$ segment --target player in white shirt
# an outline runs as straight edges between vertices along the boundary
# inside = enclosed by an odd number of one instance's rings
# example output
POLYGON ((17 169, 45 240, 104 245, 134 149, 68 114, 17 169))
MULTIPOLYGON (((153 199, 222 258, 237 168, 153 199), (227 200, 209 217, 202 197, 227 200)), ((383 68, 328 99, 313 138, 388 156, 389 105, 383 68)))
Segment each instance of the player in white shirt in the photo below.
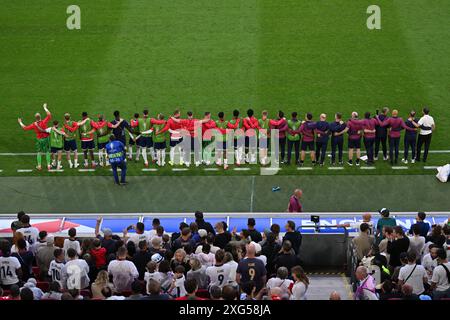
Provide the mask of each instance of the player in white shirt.
POLYGON ((136 267, 133 262, 126 260, 127 256, 127 249, 124 247, 120 247, 117 252, 117 259, 110 262, 108 266, 108 272, 113 278, 113 283, 115 287, 117 292, 127 291, 131 290, 131 285, 135 279, 139 278, 139 273, 136 267))
POLYGON ((206 268, 206 274, 209 279, 209 286, 218 286, 222 288, 229 283, 229 279, 231 266, 227 264, 224 264, 225 256, 225 251, 221 249, 215 253, 215 265, 206 268))
POLYGON ((62 272, 65 264, 64 263, 64 251, 60 248, 58 248, 54 250, 54 255, 55 259, 51 261, 48 272, 48 275, 52 280, 53 283, 55 281, 58 282, 61 287, 63 287, 62 276, 62 272))
POLYGON ((3 256, 0 257, 0 285, 5 289, 14 284, 18 284, 20 279, 22 275, 21 265, 19 261, 16 257, 11 257, 10 255, 11 253, 9 241, 5 240, 1 243, 0 247, 3 256))
POLYGON ((69 248, 67 254, 69 259, 62 269, 62 280, 64 288, 71 289, 84 289, 89 287, 90 280, 88 275, 89 273, 89 267, 86 261, 82 259, 78 259, 77 253, 74 248, 69 248))
POLYGON ((429 149, 431 141, 432 133, 435 129, 435 123, 433 118, 429 114, 429 110, 426 106, 423 110, 423 117, 419 119, 418 124, 421 128, 418 137, 416 157, 416 161, 420 161, 420 158, 422 146, 424 143, 424 148, 423 161, 426 162, 429 149), (432 129, 423 129, 424 128, 430 128, 432 129))
POLYGON ((269 289, 269 290, 273 288, 278 287, 280 288, 283 294, 289 294, 289 290, 288 290, 293 281, 289 279, 287 279, 289 273, 287 268, 285 267, 279 267, 277 271, 277 277, 271 278, 268 281, 266 285, 267 289, 269 289))

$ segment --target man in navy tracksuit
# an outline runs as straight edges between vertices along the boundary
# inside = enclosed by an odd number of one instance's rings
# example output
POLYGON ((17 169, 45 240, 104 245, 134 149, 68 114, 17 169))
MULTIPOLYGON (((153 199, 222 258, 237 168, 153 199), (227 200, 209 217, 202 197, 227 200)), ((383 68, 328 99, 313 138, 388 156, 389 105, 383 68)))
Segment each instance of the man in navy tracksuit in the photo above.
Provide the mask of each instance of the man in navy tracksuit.
POLYGON ((343 131, 346 127, 346 123, 342 120, 342 114, 340 113, 336 113, 335 117, 335 121, 330 123, 329 126, 329 130, 331 134, 331 164, 334 165, 336 164, 335 160, 336 160, 335 154, 336 152, 336 148, 338 148, 338 158, 339 164, 343 165, 343 145, 344 139, 343 135, 335 136, 335 132, 336 133, 343 131))
POLYGON ((125 145, 121 141, 117 140, 114 135, 111 135, 110 141, 106 146, 106 150, 108 154, 110 164, 112 169, 115 182, 118 185, 126 185, 126 174, 127 170, 125 150, 125 145), (117 173, 119 167, 121 170, 121 179, 119 183, 118 173, 117 173))
POLYGON ((323 166, 324 164, 329 137, 329 124, 326 120, 326 114, 321 114, 320 117, 320 121, 316 122, 316 127, 315 131, 316 135, 316 158, 317 162, 315 163, 319 162, 320 166, 323 166))
MULTIPOLYGON (((381 142, 382 146, 383 156, 384 160, 388 160, 387 149, 387 133, 388 129, 385 127, 380 126, 376 126, 375 147, 375 155, 374 160, 378 160, 378 156, 380 144, 381 142)), ((389 111, 389 108, 385 107, 382 110, 382 114, 378 115, 378 111, 377 114, 378 118, 380 122, 381 122, 385 121, 388 117, 387 115, 389 111)))
MULTIPOLYGON (((411 163, 415 162, 416 151, 417 131, 411 131, 407 130, 405 131, 404 140, 404 157, 402 161, 402 162, 407 164, 408 162, 408 156, 409 148, 411 148, 412 157, 411 159, 411 163)), ((411 111, 409 115, 409 117, 405 122, 406 126, 411 127, 409 128, 414 128, 416 127, 414 123, 412 122, 418 123, 419 119, 415 119, 415 111, 411 111)))

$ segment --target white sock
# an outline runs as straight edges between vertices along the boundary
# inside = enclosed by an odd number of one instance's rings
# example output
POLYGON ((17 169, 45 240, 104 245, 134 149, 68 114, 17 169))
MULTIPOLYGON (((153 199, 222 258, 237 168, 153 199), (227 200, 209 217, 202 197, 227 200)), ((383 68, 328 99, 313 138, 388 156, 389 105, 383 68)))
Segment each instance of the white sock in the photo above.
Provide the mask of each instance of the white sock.
POLYGON ((71 160, 69 158, 68 162, 71 167, 73 166, 73 164, 71 160))
POLYGON ((99 150, 99 162, 102 163, 103 163, 103 149, 99 150))
POLYGON ((57 161, 57 168, 60 168, 61 166, 61 161, 57 161))
POLYGON ((137 148, 136 155, 136 161, 139 161, 140 158, 141 148, 137 148))
POLYGON ((161 151, 161 156, 162 160, 161 158, 162 161, 161 162, 163 167, 165 164, 166 151, 167 150, 163 149, 161 151))
POLYGON ((142 156, 144 160, 144 163, 148 163, 147 156, 147 150, 148 149, 144 148, 142 150, 142 156))
POLYGON ((78 157, 74 157, 74 164, 75 166, 78 165, 78 157))
POLYGON ((170 147, 170 152, 169 157, 170 155, 170 161, 173 162, 174 162, 175 154, 175 147, 170 147))
POLYGON ((155 150, 152 146, 150 149, 150 153, 152 160, 155 160, 156 156, 155 154, 155 150))
POLYGON ((128 149, 129 150, 128 153, 129 153, 128 156, 131 160, 133 154, 133 150, 132 146, 129 146, 128 149))

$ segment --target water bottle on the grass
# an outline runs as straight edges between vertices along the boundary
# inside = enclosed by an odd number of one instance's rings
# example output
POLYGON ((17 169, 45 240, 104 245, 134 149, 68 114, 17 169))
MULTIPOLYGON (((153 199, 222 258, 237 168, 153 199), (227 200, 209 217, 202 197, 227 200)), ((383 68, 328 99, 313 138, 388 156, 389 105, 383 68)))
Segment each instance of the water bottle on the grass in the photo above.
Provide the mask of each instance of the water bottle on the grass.
POLYGON ((278 186, 274 186, 276 187, 272 187, 272 192, 280 191, 282 189, 278 186))

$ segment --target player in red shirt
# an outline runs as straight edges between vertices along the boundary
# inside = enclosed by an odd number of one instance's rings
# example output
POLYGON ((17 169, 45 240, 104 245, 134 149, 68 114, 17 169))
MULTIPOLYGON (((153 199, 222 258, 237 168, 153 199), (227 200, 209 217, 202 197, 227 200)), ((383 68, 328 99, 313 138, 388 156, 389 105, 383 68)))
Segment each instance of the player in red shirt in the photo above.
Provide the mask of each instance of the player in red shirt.
POLYGON ((243 124, 245 131, 245 152, 246 150, 245 161, 248 163, 256 163, 257 153, 256 155, 257 145, 257 133, 260 128, 258 119, 253 116, 255 112, 251 109, 247 109, 247 117, 243 119, 243 124))
POLYGON ((180 143, 183 139, 180 130, 182 127, 181 123, 175 121, 171 118, 180 119, 180 112, 177 108, 173 114, 174 115, 170 118, 168 120, 165 127, 160 132, 170 131, 170 159, 169 163, 172 167, 176 163, 175 158, 176 150, 178 150, 179 158, 178 164, 183 165, 183 151, 180 143))
POLYGON ((97 140, 98 150, 99 162, 100 166, 104 166, 104 160, 107 167, 109 165, 108 156, 106 150, 106 146, 109 142, 110 134, 110 129, 115 129, 120 125, 122 121, 117 122, 115 125, 112 124, 108 121, 104 120, 104 115, 98 115, 98 121, 96 122, 90 119, 90 125, 92 126, 93 130, 97 132, 97 140))
POLYGON ((48 170, 51 170, 50 145, 49 147, 49 135, 46 131, 48 122, 51 120, 51 114, 47 107, 47 103, 44 103, 43 107, 47 115, 42 121, 40 113, 35 113, 35 119, 36 121, 29 125, 23 125, 22 118, 18 118, 19 125, 25 130, 34 130, 36 134, 36 139, 37 163, 37 170, 42 170, 42 160, 41 155, 45 152, 47 165, 48 170))
POLYGON ((135 113, 132 119, 130 119, 130 125, 132 132, 128 131, 130 135, 128 147, 128 156, 129 160, 132 160, 133 156, 133 146, 136 145, 136 162, 139 161, 140 157, 140 147, 138 139, 137 140, 135 136, 139 136, 139 113, 135 113))
POLYGON ((67 134, 65 138, 64 145, 64 149, 66 153, 67 160, 70 168, 78 168, 79 164, 78 163, 78 149, 76 141, 76 133, 75 133, 78 129, 78 123, 71 120, 71 116, 69 113, 65 113, 63 126, 67 134), (71 152, 75 153, 74 154, 74 161, 72 164, 71 157, 71 152))
POLYGON ((243 127, 241 119, 239 117, 239 110, 235 109, 233 112, 233 118, 227 123, 228 129, 233 129, 234 131, 234 147, 235 151, 236 165, 239 166, 241 162, 245 162, 244 155, 244 145, 241 145, 241 137, 246 133, 241 128, 243 127))
POLYGON ((203 163, 210 166, 212 157, 212 152, 211 147, 208 147, 213 139, 214 139, 215 133, 215 131, 220 132, 217 128, 216 122, 215 121, 211 119, 211 113, 209 112, 205 112, 205 117, 202 121, 202 126, 203 148, 203 163))

